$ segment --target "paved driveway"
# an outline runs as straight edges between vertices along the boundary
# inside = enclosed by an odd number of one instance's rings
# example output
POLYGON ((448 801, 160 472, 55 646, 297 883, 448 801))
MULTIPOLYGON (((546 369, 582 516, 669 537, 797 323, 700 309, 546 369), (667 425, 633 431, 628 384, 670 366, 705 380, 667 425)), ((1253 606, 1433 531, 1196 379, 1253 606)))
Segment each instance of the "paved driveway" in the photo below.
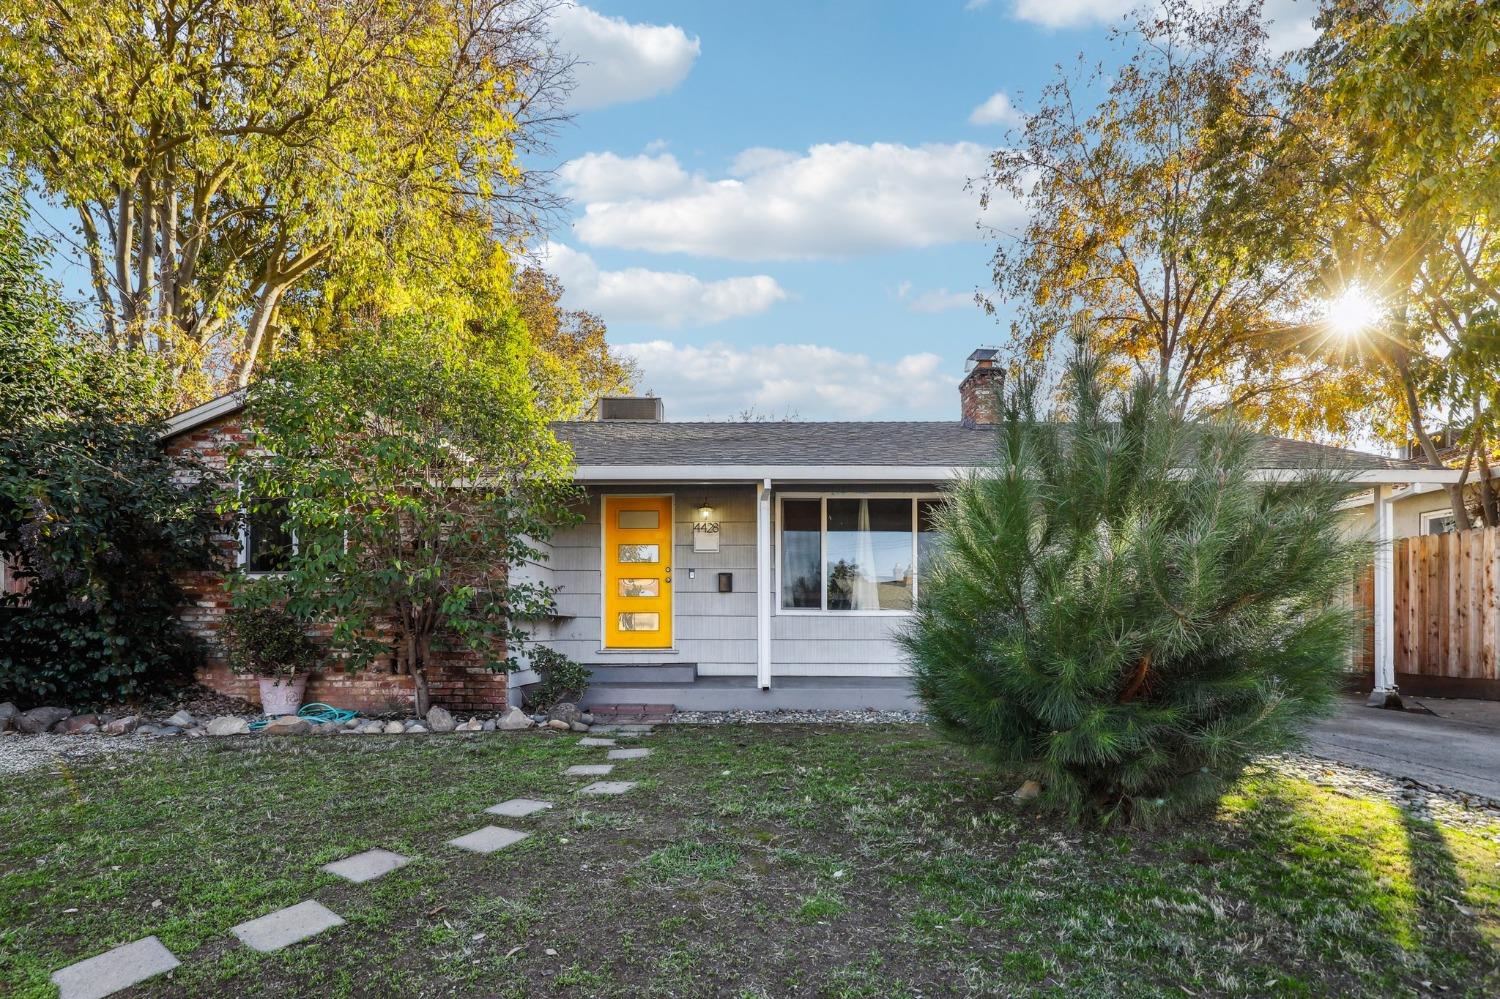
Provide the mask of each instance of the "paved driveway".
POLYGON ((1338 715, 1314 727, 1305 749, 1312 755, 1448 787, 1500 800, 1500 702, 1424 700, 1408 701, 1434 709, 1437 715, 1366 708, 1361 701, 1345 700, 1338 715))

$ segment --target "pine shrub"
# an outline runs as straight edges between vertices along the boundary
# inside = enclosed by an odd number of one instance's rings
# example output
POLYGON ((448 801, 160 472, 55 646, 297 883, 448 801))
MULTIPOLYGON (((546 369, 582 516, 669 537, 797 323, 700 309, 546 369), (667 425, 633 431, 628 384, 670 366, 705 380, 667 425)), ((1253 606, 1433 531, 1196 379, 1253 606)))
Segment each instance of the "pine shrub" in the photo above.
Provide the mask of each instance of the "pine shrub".
POLYGON ((1187 417, 1164 390, 1147 380, 1118 392, 1101 389, 1098 362, 1083 356, 1070 367, 1058 420, 1039 419, 1035 383, 1024 382, 1005 399, 995 464, 958 482, 940 518, 938 550, 922 583, 920 605, 901 641, 911 656, 917 690, 940 730, 991 759, 1008 777, 1040 782, 1039 804, 1081 821, 1150 823, 1209 806, 1234 782, 1252 756, 1291 747, 1305 721, 1329 709, 1351 647, 1350 582, 1368 547, 1348 538, 1337 505, 1354 490, 1347 475, 1332 467, 1282 482, 1256 475, 1264 440, 1230 419, 1207 421, 1187 417))

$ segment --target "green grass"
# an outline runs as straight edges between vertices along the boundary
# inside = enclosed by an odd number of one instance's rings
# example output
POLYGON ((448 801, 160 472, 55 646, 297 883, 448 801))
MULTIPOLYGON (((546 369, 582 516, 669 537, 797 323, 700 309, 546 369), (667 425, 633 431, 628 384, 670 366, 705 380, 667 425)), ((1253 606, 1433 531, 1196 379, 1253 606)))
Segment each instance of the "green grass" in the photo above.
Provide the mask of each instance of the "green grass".
POLYGON ((1350 797, 1267 771, 1248 777, 1213 817, 1158 833, 1082 832, 1021 810, 979 765, 918 727, 661 729, 651 759, 621 764, 615 775, 643 783, 620 799, 576 799, 564 767, 598 758, 572 737, 533 733, 465 738, 359 738, 183 742, 9 778, 0 814, 0 995, 50 996, 49 972, 123 942, 155 933, 185 964, 137 991, 142 995, 848 996, 1493 995, 1500 991, 1500 828, 1481 834, 1419 820, 1384 802, 1350 797), (258 955, 230 943, 229 926, 312 896, 345 917, 347 925, 275 955, 258 955), (556 809, 503 823, 534 834, 489 858, 457 853, 442 843, 491 821, 482 809, 515 795, 551 799, 556 809), (375 882, 353 886, 318 871, 318 865, 376 845, 410 855, 413 863, 375 882))

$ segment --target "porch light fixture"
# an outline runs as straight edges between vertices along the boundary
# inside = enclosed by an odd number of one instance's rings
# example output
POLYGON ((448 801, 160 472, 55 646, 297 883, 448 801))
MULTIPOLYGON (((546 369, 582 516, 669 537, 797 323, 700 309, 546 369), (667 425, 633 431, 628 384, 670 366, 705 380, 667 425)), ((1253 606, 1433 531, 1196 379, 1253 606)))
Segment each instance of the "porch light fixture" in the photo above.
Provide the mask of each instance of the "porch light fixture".
POLYGON ((698 513, 700 521, 709 521, 713 514, 713 508, 710 503, 708 498, 705 496, 698 505, 698 513))

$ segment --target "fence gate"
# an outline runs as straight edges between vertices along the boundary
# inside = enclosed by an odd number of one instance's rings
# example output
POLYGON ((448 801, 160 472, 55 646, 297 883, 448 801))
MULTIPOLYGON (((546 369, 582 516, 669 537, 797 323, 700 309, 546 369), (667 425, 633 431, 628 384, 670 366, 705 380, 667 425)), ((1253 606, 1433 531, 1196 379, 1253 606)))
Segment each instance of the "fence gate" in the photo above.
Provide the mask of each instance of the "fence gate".
MULTIPOLYGON (((1500 699, 1500 528, 1484 528, 1466 531, 1399 538, 1393 543, 1394 615, 1393 647, 1398 687, 1406 692, 1436 696, 1473 696, 1500 699)), ((1370 622, 1373 612, 1372 575, 1367 571, 1355 585, 1355 601, 1370 622)), ((1372 664, 1373 624, 1369 625, 1354 659, 1366 670, 1372 664)))

